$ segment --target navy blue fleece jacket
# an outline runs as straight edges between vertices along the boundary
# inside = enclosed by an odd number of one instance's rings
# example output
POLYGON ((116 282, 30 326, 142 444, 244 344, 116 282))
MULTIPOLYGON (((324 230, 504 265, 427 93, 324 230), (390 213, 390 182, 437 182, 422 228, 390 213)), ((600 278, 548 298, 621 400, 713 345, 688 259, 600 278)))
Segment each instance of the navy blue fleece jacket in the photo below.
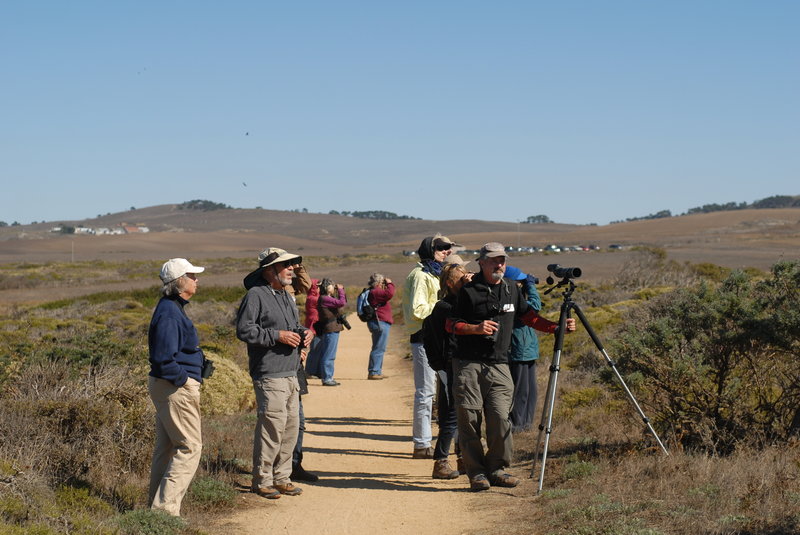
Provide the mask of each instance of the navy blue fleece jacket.
POLYGON ((148 339, 151 369, 149 375, 169 381, 179 387, 184 385, 189 376, 202 383, 201 372, 204 358, 202 351, 199 347, 199 340, 197 332, 192 322, 186 315, 182 308, 189 302, 178 296, 162 297, 153 314, 149 328, 148 339))

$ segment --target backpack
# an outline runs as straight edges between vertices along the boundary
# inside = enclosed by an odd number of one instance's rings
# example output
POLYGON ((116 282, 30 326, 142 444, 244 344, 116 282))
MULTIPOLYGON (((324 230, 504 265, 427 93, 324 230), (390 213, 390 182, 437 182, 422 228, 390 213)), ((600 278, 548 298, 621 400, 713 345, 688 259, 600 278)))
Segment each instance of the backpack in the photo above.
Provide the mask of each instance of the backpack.
POLYGON ((423 319, 422 330, 422 341, 429 366, 436 371, 444 370, 446 367, 446 358, 444 350, 444 344, 447 338, 447 334, 443 336, 443 325, 436 325, 432 314, 423 319))
POLYGON ((376 318, 376 311, 374 307, 368 303, 369 289, 365 289, 357 296, 356 307, 356 312, 359 319, 364 322, 368 322, 376 318))

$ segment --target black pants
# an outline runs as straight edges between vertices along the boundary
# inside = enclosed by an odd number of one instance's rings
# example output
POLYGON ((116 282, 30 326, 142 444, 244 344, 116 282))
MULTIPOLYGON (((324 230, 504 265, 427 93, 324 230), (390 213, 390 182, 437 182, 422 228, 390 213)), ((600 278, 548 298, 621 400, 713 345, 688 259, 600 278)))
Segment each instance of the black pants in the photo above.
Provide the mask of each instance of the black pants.
MULTIPOLYGON (((456 436, 457 432, 457 415, 453 393, 453 378, 452 367, 448 367, 447 371, 448 385, 445 386, 437 372, 437 401, 438 407, 437 416, 439 431, 434 452, 434 460, 446 459, 449 455, 451 444, 456 436)), ((456 439, 455 451, 457 455, 460 453, 460 447, 456 439)))
POLYGON ((302 397, 300 397, 299 406, 299 428, 297 441, 293 453, 292 465, 293 469, 299 466, 302 462, 303 457, 302 446, 305 427, 305 421, 302 401, 302 397))

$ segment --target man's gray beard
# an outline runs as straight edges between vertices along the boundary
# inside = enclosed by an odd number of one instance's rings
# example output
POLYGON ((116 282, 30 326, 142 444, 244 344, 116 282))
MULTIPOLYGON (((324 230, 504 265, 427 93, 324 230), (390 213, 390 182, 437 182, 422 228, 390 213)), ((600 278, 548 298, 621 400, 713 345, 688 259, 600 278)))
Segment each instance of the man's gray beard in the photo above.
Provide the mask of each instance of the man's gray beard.
POLYGON ((281 284, 285 286, 291 285, 292 283, 292 277, 288 277, 284 279, 280 279, 281 284))
POLYGON ((496 281, 501 281, 504 276, 504 272, 500 271, 496 271, 492 273, 492 279, 496 281))

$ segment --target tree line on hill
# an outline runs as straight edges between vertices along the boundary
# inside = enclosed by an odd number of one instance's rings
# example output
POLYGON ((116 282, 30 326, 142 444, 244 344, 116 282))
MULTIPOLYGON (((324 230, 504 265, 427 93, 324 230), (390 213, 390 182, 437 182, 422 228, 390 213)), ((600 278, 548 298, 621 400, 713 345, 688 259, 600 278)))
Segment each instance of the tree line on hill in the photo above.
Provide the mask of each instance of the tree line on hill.
MULTIPOLYGON (((386 220, 410 220, 421 219, 412 216, 404 215, 399 215, 393 212, 381 210, 355 211, 345 211, 329 210, 328 215, 339 215, 365 219, 386 220)), ((191 210, 210 211, 224 209, 231 209, 232 207, 228 205, 207 200, 198 200, 200 199, 185 202, 177 206, 178 209, 185 210, 191 210)), ((310 213, 307 208, 289 210, 292 212, 299 213, 310 213)))
POLYGON ((361 211, 341 211, 331 210, 328 215, 339 215, 365 219, 386 220, 418 220, 422 218, 405 215, 399 215, 393 212, 379 210, 361 211))
MULTIPOLYGON (((776 195, 749 203, 745 202, 738 203, 730 202, 722 204, 714 203, 691 208, 683 215, 750 209, 763 209, 800 207, 800 196, 776 195)), ((421 218, 405 215, 399 215, 393 212, 381 210, 355 211, 345 211, 329 210, 328 215, 338 215, 364 219, 385 220, 420 220, 421 218)), ((179 210, 187 210, 210 211, 224 209, 232 209, 231 205, 205 200, 196 199, 176 205, 179 210)), ((609 224, 674 217, 670 210, 662 210, 655 213, 644 216, 612 221, 609 224)), ((521 223, 529 224, 544 224, 555 223, 546 215, 541 214, 530 216, 521 223)), ((289 210, 298 213, 309 213, 307 208, 289 210)), ((10 225, 6 221, 0 221, 0 227, 6 227, 10 225)), ((20 222, 14 221, 11 226, 20 226, 20 222)), ((136 210, 132 205, 131 210, 136 210)), ((32 224, 37 224, 36 220, 32 224)), ((261 209, 260 205, 257 209, 261 209)))
MULTIPOLYGON (((738 203, 732 202, 721 204, 716 203, 708 204, 698 207, 690 208, 684 215, 698 214, 725 211, 730 211, 748 209, 762 209, 789 208, 800 207, 800 196, 776 195, 749 203, 745 202, 738 203)), ((673 217, 670 210, 663 210, 646 216, 638 217, 626 218, 624 222, 665 218, 673 217)), ((611 224, 623 222, 621 219, 617 221, 612 221, 611 224)))

